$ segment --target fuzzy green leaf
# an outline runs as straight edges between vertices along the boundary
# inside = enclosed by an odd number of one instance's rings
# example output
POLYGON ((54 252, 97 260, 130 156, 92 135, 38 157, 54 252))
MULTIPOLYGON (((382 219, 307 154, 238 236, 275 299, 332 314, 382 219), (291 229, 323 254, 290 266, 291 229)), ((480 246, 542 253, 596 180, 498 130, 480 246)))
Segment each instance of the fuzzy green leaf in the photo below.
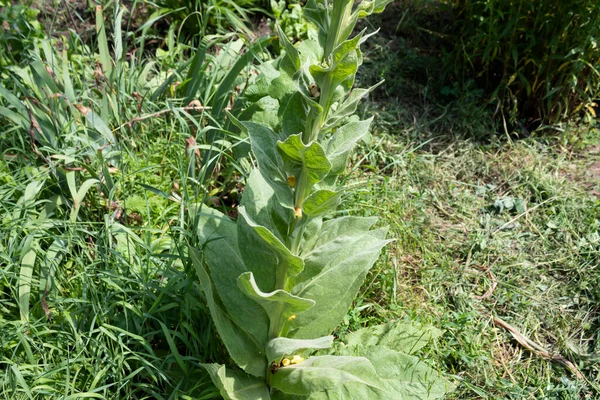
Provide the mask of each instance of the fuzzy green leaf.
POLYGON ((242 198, 241 205, 256 224, 266 227, 281 240, 287 235, 287 231, 293 215, 292 191, 287 183, 281 182, 268 182, 261 171, 254 169, 248 178, 246 187, 242 198))
POLYGON ((326 127, 330 128, 334 126, 341 120, 345 118, 354 114, 357 108, 360 101, 372 91, 383 83, 384 81, 378 83, 367 89, 353 89, 350 93, 336 109, 330 113, 330 114, 325 125, 326 127))
POLYGON ((369 346, 384 346, 388 348, 408 354, 413 354, 419 350, 433 339, 439 337, 442 332, 434 327, 430 327, 417 326, 410 323, 402 322, 391 322, 385 324, 364 328, 357 331, 347 336, 346 343, 350 346, 358 345, 369 346))
POLYGON ((252 122, 242 122, 242 124, 246 129, 250 139, 253 152, 256 157, 259 167, 264 174, 280 174, 279 158, 277 153, 276 144, 278 140, 282 138, 269 128, 260 124, 252 122))
MULTIPOLYGON (((261 345, 257 344, 255 340, 242 329, 235 324, 224 308, 214 290, 213 284, 203 264, 200 252, 196 249, 189 247, 190 255, 195 268, 213 320, 221 338, 233 360, 245 371, 253 376, 264 377, 266 372, 267 362, 261 345)), ((244 309, 238 311, 245 313, 244 309)))
POLYGON ((249 271, 253 272, 256 279, 264 290, 269 291, 275 290, 275 283, 278 277, 298 275, 304 269, 304 263, 300 257, 293 255, 287 247, 268 229, 255 223, 247 213, 244 207, 239 207, 238 232, 238 244, 244 263, 249 271))
POLYGON ((312 357, 300 363, 281 368, 271 377, 271 386, 286 394, 293 395, 304 395, 311 399, 358 399, 362 400, 369 399, 385 399, 379 395, 384 388, 373 366, 368 359, 361 357, 333 356, 321 356, 319 357, 312 357))
POLYGON ((309 70, 312 76, 319 87, 329 86, 333 89, 344 82, 344 90, 349 91, 354 81, 354 77, 362 60, 361 54, 358 47, 362 37, 362 33, 353 38, 342 43, 334 49, 332 56, 332 66, 312 65, 309 70))
POLYGON ((303 207, 304 213, 311 217, 323 216, 335 210, 340 201, 341 193, 329 190, 318 190, 310 195, 305 201, 303 207))
POLYGON ((250 376, 240 371, 228 369, 225 366, 217 364, 200 364, 209 374, 212 381, 219 390, 221 396, 226 400, 270 400, 269 390, 263 380, 250 376))
POLYGON ((289 137, 284 142, 278 141, 277 148, 286 166, 287 171, 295 175, 299 175, 301 170, 306 169, 308 176, 308 188, 319 182, 327 175, 331 168, 331 165, 326 155, 324 150, 316 141, 306 145, 302 142, 301 134, 297 134, 289 137))
POLYGON ((252 273, 248 272, 241 275, 238 279, 238 285, 241 291, 261 306, 266 312, 270 319, 271 325, 271 331, 275 331, 276 327, 283 327, 283 325, 291 316, 299 314, 314 306, 315 301, 295 296, 284 290, 276 290, 269 293, 262 292, 258 286, 252 273))
POLYGON ((300 68, 300 58, 298 50, 294 46, 289 40, 279 25, 280 24, 276 24, 276 31, 278 35, 280 43, 285 50, 285 54, 280 66, 280 69, 289 75, 289 76, 293 76, 296 71, 300 68))
POLYGON ((364 1, 360 4, 355 12, 358 13, 358 18, 363 18, 368 16, 372 14, 375 14, 383 12, 386 6, 395 0, 370 0, 368 1, 364 1))
POLYGON ((389 396, 382 398, 393 399, 422 400, 431 400, 443 398, 445 394, 453 390, 454 386, 441 376, 432 368, 415 356, 400 353, 383 346, 363 346, 353 347, 349 346, 342 350, 342 354, 350 354, 368 359, 374 367, 382 383, 382 392, 389 396))
POLYGON ((306 105, 302 94, 298 92, 291 96, 284 109, 282 120, 282 128, 285 136, 301 133, 305 126, 309 109, 306 105))
POLYGON ((203 247, 203 255, 219 298, 224 306, 227 313, 235 323, 253 337, 257 343, 262 345, 267 342, 269 321, 267 315, 260 306, 248 301, 247 297, 238 290, 237 279, 243 273, 248 271, 242 259, 238 247, 236 224, 226 216, 215 210, 203 206, 202 213, 198 215, 198 238, 203 247))
MULTIPOLYGON (((356 241, 358 236, 368 235, 371 228, 376 222, 378 218, 372 217, 367 218, 363 217, 346 216, 333 219, 324 222, 318 227, 312 227, 310 234, 306 238, 301 247, 300 256, 306 260, 312 260, 316 257, 330 255, 321 260, 325 262, 324 265, 334 259, 337 246, 346 246, 348 242, 352 242, 356 241)), ((315 263, 310 263, 308 266, 305 262, 305 269, 299 276, 295 278, 295 282, 302 282, 311 279, 320 272, 323 267, 315 263)))
POLYGON ((322 336, 331 333, 343 318, 357 293, 368 271, 377 259, 382 248, 388 241, 384 240, 386 230, 376 230, 359 235, 342 237, 321 247, 320 251, 309 254, 305 259, 306 276, 311 278, 305 281, 301 281, 293 288, 292 293, 298 296, 315 300, 316 305, 296 318, 291 325, 291 336, 298 338, 308 338, 322 336))
POLYGON ((337 175, 343 172, 346 166, 348 155, 358 141, 367 135, 371 123, 373 119, 372 117, 363 121, 361 121, 348 123, 339 128, 332 136, 325 146, 326 154, 332 165, 330 175, 337 175))
POLYGON ((266 349, 267 359, 270 361, 277 360, 285 356, 291 356, 298 351, 302 349, 323 349, 330 348, 333 344, 333 336, 325 336, 317 339, 293 339, 282 337, 275 338, 269 341, 266 349))

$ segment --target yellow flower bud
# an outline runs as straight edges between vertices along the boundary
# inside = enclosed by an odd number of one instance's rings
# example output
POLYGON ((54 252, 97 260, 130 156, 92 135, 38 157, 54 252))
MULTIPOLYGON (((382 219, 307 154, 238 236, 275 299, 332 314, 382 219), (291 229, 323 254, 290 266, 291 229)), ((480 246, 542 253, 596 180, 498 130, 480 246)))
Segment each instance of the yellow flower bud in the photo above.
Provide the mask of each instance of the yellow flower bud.
POLYGON ((295 315, 290 315, 292 316, 288 317, 287 321, 289 321, 287 322, 295 320, 297 316, 294 314, 295 315))
POLYGON ((300 208, 296 208, 295 211, 295 217, 299 219, 302 218, 302 209, 300 208))
POLYGON ((305 360, 305 359, 298 355, 294 355, 291 361, 291 364, 298 364, 305 360))
POLYGON ((296 186, 296 180, 295 176, 292 175, 287 178, 288 185, 293 188, 296 186))
POLYGON ((284 358, 281 363, 283 367, 290 365, 291 361, 287 358, 284 358))

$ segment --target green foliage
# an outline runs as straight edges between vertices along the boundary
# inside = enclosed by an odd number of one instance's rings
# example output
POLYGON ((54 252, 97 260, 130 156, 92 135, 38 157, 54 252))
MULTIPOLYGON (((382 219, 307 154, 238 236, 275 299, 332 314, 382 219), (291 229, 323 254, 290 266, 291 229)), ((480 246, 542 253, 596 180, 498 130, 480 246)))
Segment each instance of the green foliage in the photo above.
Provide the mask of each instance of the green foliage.
POLYGON ((198 36, 202 38, 207 35, 216 33, 223 34, 231 31, 251 35, 251 31, 249 27, 249 15, 259 10, 259 0, 186 0, 145 0, 156 8, 155 17, 164 16, 175 25, 172 27, 182 34, 184 38, 192 38, 198 36))
POLYGON ((232 359, 248 376, 213 365, 205 366, 225 399, 249 399, 244 386, 262 399, 304 398, 309 399, 342 398, 346 399, 441 398, 449 388, 449 384, 419 360, 405 353, 419 344, 419 339, 403 348, 403 337, 410 338, 410 330, 375 328, 381 343, 364 340, 364 346, 340 347, 335 355, 311 355, 316 350, 332 346, 331 333, 344 318, 368 272, 387 243, 385 228, 372 229, 376 219, 355 217, 333 217, 340 197, 337 179, 344 171, 348 157, 356 143, 367 134, 372 119, 359 121, 353 115, 358 101, 369 90, 352 91, 356 71, 362 62, 360 45, 368 36, 363 32, 349 38, 358 19, 382 10, 389 1, 361 2, 355 8, 352 0, 311 0, 305 6, 305 16, 317 27, 318 37, 293 46, 280 28, 278 32, 283 55, 272 63, 262 67, 266 72, 249 91, 257 101, 268 99, 274 129, 264 124, 265 114, 259 114, 254 121, 240 122, 239 127, 248 135, 257 166, 249 174, 236 221, 217 211, 203 208, 197 213, 199 248, 190 247, 191 257, 217 330, 232 359))
POLYGON ((563 1, 559 0, 541 1, 464 0, 447 3, 449 10, 453 15, 453 20, 446 34, 450 35, 446 44, 445 67, 457 77, 474 77, 481 87, 485 88, 506 118, 522 117, 550 122, 556 122, 575 115, 582 110, 591 110, 590 102, 597 97, 600 86, 597 67, 600 51, 597 41, 600 31, 600 25, 596 17, 600 11, 600 7, 596 1, 563 1))
POLYGON ((42 26, 37 20, 38 11, 30 7, 30 4, 12 4, 7 0, 0 1, 0 28, 2 33, 0 36, 0 67, 21 63, 29 54, 29 52, 35 49, 38 40, 44 37, 42 26))
POLYGON ((398 239, 385 248, 381 258, 369 273, 355 307, 336 334, 347 343, 349 332, 363 325, 373 325, 401 315, 408 320, 434 325, 444 332, 434 344, 425 348, 427 360, 441 370, 461 378, 457 390, 446 397, 452 399, 597 398, 600 389, 596 382, 600 367, 596 358, 600 350, 597 340, 600 317, 598 310, 598 229, 599 155, 595 146, 585 151, 567 152, 558 140, 546 143, 530 138, 508 145, 475 143, 471 140, 453 140, 443 137, 416 144, 412 137, 404 137, 394 130, 392 136, 375 132, 372 139, 360 145, 359 151, 352 159, 355 172, 348 180, 350 189, 342 204, 359 215, 377 216, 390 226, 390 235, 398 239), (535 352, 528 351, 505 329, 490 322, 497 315, 552 354, 563 356, 578 367, 586 379, 578 379, 571 371, 535 352))
POLYGON ((232 197, 230 184, 244 169, 234 161, 233 150, 243 139, 222 128, 216 117, 228 111, 236 114, 237 92, 233 89, 253 80, 241 78, 261 52, 260 44, 244 55, 242 42, 223 43, 222 38, 212 37, 188 61, 181 47, 168 62, 131 57, 127 50, 131 33, 121 32, 122 9, 115 5, 114 21, 105 17, 106 9, 96 8, 97 47, 91 48, 72 31, 59 39, 42 37, 30 51, 23 51, 19 66, 14 61, 1 73, 0 94, 0 257, 0 397, 13 399, 62 398, 163 398, 183 396, 208 399, 218 397, 202 364, 223 357, 224 350, 216 338, 199 288, 180 261, 187 253, 183 246, 193 228, 187 227, 181 203, 208 201, 203 194, 211 192, 213 204, 232 197), (212 174, 197 155, 204 150, 218 173, 212 174), (219 130, 218 140, 207 142, 211 132, 219 130))
MULTIPOLYGON (((271 0, 270 5, 277 24, 280 26, 285 35, 293 40, 302 40, 307 38, 309 26, 303 14, 303 8, 297 1, 275 0, 271 0)), ((271 29, 275 29, 273 25, 271 29)))

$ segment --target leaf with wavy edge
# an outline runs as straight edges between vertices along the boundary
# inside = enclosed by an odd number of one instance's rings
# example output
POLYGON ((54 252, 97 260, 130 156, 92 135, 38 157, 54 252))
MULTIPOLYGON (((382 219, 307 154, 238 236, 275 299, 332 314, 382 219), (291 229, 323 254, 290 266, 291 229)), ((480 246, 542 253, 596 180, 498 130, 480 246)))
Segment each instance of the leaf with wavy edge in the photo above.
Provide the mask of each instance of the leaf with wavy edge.
MULTIPOLYGON (((266 293, 260 290, 251 271, 241 275, 237 280, 238 286, 242 292, 261 306, 266 312, 270 319, 270 323, 271 331, 279 334, 279 330, 275 332, 275 329, 281 329, 283 325, 291 316, 300 314, 316 304, 313 300, 299 297, 281 289, 266 293)), ((244 312, 244 310, 239 311, 244 312)))
POLYGON ((383 386, 372 364, 368 359, 361 357, 335 356, 319 356, 310 358, 300 363, 280 368, 270 379, 271 386, 288 395, 304 395, 308 398, 331 399, 358 399, 362 400, 374 398, 384 399, 386 397, 374 397, 381 393, 383 386))
POLYGON ((317 339, 293 339, 282 337, 274 338, 268 342, 266 349, 267 358, 270 362, 281 358, 281 357, 294 355, 298 351, 304 349, 323 349, 330 348, 333 344, 334 336, 325 336, 317 339))

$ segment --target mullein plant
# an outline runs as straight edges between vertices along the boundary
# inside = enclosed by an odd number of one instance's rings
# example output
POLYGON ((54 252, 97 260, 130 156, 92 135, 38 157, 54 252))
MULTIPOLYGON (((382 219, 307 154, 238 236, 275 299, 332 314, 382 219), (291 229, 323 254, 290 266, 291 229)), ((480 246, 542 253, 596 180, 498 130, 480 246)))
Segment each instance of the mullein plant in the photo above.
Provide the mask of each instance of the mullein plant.
POLYGON ((360 46, 369 36, 363 31, 351 37, 358 19, 382 11, 391 0, 362 1, 355 5, 353 0, 308 0, 303 13, 314 26, 314 37, 293 45, 278 28, 282 55, 272 64, 262 69, 264 73, 247 94, 258 103, 273 104, 274 115, 257 112, 251 121, 237 123, 248 135, 256 163, 247 180, 237 220, 204 206, 197 215, 200 247, 190 249, 190 254, 217 330, 232 359, 239 369, 217 364, 203 365, 224 399, 412 399, 441 398, 450 385, 434 371, 411 354, 437 335, 437 331, 392 323, 359 331, 349 335, 345 343, 334 343, 332 333, 345 316, 365 277, 386 244, 386 228, 374 228, 376 218, 345 216, 334 217, 343 189, 336 183, 355 144, 367 134, 372 119, 360 121, 354 114, 359 101, 373 89, 352 89, 356 72, 362 61, 360 46))

